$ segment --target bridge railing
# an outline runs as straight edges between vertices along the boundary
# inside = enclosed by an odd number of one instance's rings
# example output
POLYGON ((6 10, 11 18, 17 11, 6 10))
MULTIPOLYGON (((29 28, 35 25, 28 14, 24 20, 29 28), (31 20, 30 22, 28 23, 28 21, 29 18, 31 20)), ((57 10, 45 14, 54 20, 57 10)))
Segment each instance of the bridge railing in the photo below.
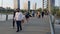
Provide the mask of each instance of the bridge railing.
POLYGON ((55 30, 54 26, 55 18, 54 19, 53 15, 50 14, 49 16, 50 18, 50 22, 51 34, 55 34, 55 30))

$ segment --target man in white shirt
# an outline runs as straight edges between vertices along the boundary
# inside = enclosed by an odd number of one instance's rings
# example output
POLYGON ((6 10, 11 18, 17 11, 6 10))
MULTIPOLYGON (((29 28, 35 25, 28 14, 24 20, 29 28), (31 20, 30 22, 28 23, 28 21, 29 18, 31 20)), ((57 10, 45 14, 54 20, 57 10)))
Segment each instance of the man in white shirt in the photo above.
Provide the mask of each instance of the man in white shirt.
POLYGON ((17 31, 15 32, 19 32, 19 29, 22 30, 22 27, 21 22, 23 18, 23 15, 21 11, 20 13, 18 9, 15 15, 15 18, 17 26, 17 31))

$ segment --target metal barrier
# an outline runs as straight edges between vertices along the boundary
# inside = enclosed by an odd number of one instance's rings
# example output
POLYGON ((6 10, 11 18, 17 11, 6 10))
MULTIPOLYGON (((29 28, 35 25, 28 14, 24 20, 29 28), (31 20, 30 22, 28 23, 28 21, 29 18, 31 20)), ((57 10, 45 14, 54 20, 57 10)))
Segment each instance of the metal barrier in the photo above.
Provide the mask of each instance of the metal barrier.
POLYGON ((0 14, 0 21, 6 21, 12 19, 13 19, 13 14, 6 14, 8 15, 4 14, 0 14))
POLYGON ((50 20, 49 18, 50 22, 51 34, 55 34, 54 22, 54 19, 52 19, 52 15, 49 15, 50 20))

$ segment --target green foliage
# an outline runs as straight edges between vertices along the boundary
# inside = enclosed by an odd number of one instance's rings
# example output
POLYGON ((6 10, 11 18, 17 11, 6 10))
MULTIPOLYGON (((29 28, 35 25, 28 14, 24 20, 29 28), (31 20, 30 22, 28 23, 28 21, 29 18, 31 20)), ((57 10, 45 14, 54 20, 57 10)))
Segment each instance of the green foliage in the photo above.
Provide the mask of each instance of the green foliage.
POLYGON ((27 12, 26 10, 21 10, 22 13, 27 12))
POLYGON ((42 8, 40 8, 36 10, 38 10, 38 11, 42 12, 42 8))
POLYGON ((58 11, 56 12, 57 16, 60 16, 60 11, 58 11))
POLYGON ((58 13, 59 9, 58 7, 52 7, 51 10, 52 15, 55 15, 56 13, 57 11, 58 13))

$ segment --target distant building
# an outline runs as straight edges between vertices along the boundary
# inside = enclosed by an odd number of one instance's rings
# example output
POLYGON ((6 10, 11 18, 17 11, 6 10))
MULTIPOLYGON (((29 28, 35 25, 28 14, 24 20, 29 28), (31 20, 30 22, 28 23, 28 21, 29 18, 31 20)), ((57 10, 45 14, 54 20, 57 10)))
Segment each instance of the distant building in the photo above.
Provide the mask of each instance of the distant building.
POLYGON ((37 3, 34 3, 32 7, 34 11, 35 10, 36 10, 37 3))
POLYGON ((51 6, 54 7, 55 5, 55 0, 51 0, 51 6))
POLYGON ((45 4, 48 11, 51 11, 51 8, 55 6, 55 0, 49 0, 45 1, 47 0, 42 0, 42 12, 44 10, 45 4), (47 2, 47 3, 46 4, 46 2, 47 2))
POLYGON ((18 8, 18 1, 16 0, 14 0, 14 9, 18 8))
POLYGON ((35 10, 35 4, 33 4, 32 7, 33 10, 35 10))
POLYGON ((28 12, 30 9, 30 1, 28 1, 28 12))
POLYGON ((14 0, 14 9, 20 8, 20 0, 14 0))
POLYGON ((35 11, 37 7, 37 3, 35 3, 35 11))
POLYGON ((26 0, 23 5, 23 9, 26 10, 28 10, 28 1, 26 0))

